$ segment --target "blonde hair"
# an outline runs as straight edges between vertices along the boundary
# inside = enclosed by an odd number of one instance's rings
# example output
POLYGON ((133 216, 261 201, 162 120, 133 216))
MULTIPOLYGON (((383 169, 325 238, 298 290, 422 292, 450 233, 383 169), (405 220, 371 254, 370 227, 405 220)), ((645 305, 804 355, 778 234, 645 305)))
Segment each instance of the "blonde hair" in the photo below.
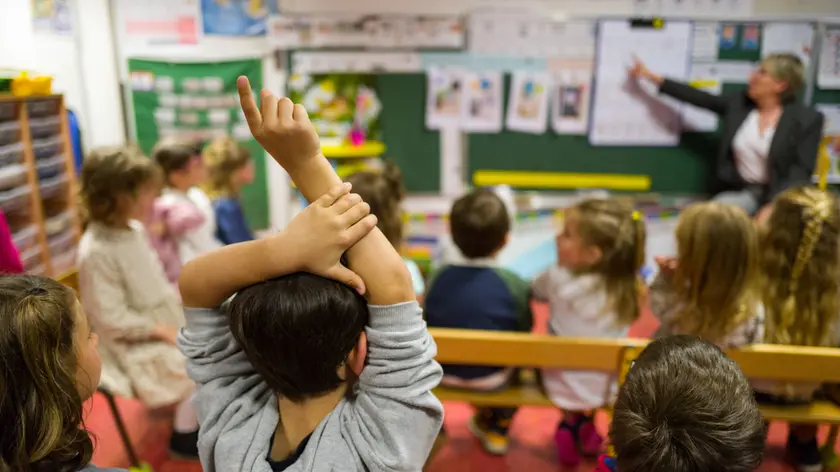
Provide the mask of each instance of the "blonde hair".
POLYGON ((645 258, 645 224, 642 215, 633 209, 631 203, 610 197, 610 199, 587 199, 574 206, 571 211, 578 216, 578 230, 584 243, 596 247, 601 251, 602 257, 595 265, 585 271, 603 276, 612 307, 618 314, 617 322, 622 325, 632 324, 639 316, 639 297, 643 288, 640 277, 640 272, 645 258))
POLYGON ((716 202, 704 202, 691 205, 682 212, 676 231, 678 264, 674 274, 673 285, 685 306, 671 323, 677 331, 694 334, 714 343, 719 342, 739 325, 754 315, 758 299, 757 289, 758 273, 758 237, 754 222, 744 210, 734 205, 716 202))
POLYGON ((800 187, 785 191, 774 200, 772 213, 761 235, 761 263, 763 271, 763 297, 767 312, 765 341, 777 344, 812 346, 833 346, 836 320, 840 311, 840 264, 838 246, 840 242, 840 213, 835 195, 812 187, 800 187))
POLYGON ((118 197, 125 195, 135 197, 140 188, 149 184, 160 185, 161 173, 155 162, 148 158, 135 146, 125 146, 123 147, 110 147, 95 149, 85 157, 81 171, 80 208, 85 223, 93 221, 113 225, 124 216, 123 199, 118 197))
POLYGON ((403 241, 403 216, 401 204, 405 196, 405 190, 400 169, 390 161, 386 161, 382 171, 369 171, 357 172, 348 176, 345 180, 352 184, 352 191, 361 196, 364 201, 370 205, 372 214, 376 216, 378 220, 377 226, 395 248, 399 249, 403 241))
POLYGON ((761 64, 774 79, 785 82, 787 86, 780 96, 783 103, 789 103, 795 101, 797 94, 804 84, 804 67, 802 62, 798 56, 788 53, 778 53, 768 55, 762 60, 761 64))
POLYGON ((208 173, 208 179, 202 187, 210 198, 236 196, 238 191, 233 182, 233 175, 250 162, 250 154, 243 146, 233 139, 228 137, 214 139, 202 151, 202 159, 208 173))

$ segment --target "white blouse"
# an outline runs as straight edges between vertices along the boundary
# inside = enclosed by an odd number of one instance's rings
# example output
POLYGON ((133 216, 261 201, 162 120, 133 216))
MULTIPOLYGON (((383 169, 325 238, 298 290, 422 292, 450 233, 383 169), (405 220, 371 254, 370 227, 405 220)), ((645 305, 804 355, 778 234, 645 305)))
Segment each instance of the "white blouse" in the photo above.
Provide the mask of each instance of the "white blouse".
POLYGON ((752 184, 764 184, 768 182, 768 157, 772 141, 776 130, 774 126, 765 130, 762 135, 760 130, 759 115, 758 110, 752 110, 747 117, 735 135, 733 143, 733 151, 737 170, 745 182, 752 184))

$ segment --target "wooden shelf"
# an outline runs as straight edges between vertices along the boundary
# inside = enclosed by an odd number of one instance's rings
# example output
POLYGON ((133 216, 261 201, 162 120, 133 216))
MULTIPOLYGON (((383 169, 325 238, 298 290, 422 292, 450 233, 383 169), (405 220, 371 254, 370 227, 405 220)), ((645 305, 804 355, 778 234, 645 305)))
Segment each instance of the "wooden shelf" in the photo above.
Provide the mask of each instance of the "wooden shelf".
POLYGON ((12 158, 0 160, 0 173, 22 164, 25 168, 25 180, 9 183, 0 190, 0 207, 6 216, 27 271, 35 274, 57 277, 75 270, 76 251, 81 234, 76 202, 77 194, 73 154, 66 111, 62 95, 18 97, 0 94, 0 130, 6 129, 6 134, 0 132, 0 159, 5 149, 12 156, 22 155, 22 159, 12 158), (21 195, 12 199, 6 197, 10 195, 21 195))

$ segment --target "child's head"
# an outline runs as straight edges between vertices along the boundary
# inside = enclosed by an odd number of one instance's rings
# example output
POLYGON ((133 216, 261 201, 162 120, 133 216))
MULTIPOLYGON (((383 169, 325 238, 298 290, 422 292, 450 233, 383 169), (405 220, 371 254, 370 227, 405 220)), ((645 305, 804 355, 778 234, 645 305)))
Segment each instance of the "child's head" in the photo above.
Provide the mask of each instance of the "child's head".
POLYGON ((361 196, 363 200, 370 205, 371 213, 378 218, 378 227, 395 248, 400 248, 403 240, 403 223, 401 203, 405 196, 405 190, 403 185, 401 172, 397 166, 390 162, 386 162, 384 168, 381 172, 373 171, 358 172, 350 175, 345 180, 352 184, 353 192, 361 196))
POLYGON ((253 162, 249 153, 244 147, 232 138, 227 137, 214 139, 205 147, 202 154, 203 162, 207 170, 208 178, 203 187, 210 197, 236 196, 244 185, 250 184, 253 180, 255 171, 253 162))
POLYGON ((477 259, 493 257, 505 246, 508 240, 510 231, 510 219, 506 206, 500 197, 490 189, 477 189, 455 200, 450 212, 450 230, 453 241, 465 258, 470 259, 477 259))
POLYGON ((773 343, 800 345, 828 346, 834 338, 837 314, 840 310, 839 290, 840 286, 840 262, 838 254, 840 239, 840 212, 835 195, 812 187, 800 187, 787 190, 777 197, 773 204, 772 214, 761 231, 761 267, 764 278, 763 299, 767 313, 766 324, 766 340, 773 343))
POLYGON ((328 394, 345 386, 360 374, 366 358, 367 342, 364 329, 368 321, 368 307, 364 298, 347 285, 307 273, 296 273, 271 280, 246 288, 238 293, 228 306, 231 331, 250 361, 272 389, 281 397, 297 403, 328 394))
POLYGON ((81 175, 81 202, 88 221, 98 222, 111 226, 122 226, 130 219, 145 220, 151 212, 155 199, 159 193, 159 169, 156 164, 133 147, 116 147, 93 150, 84 160, 81 175))
POLYGON ((617 471, 628 472, 717 471, 724 472, 751 472, 759 466, 763 456, 766 427, 754 398, 753 390, 737 365, 714 345, 697 337, 683 335, 663 338, 652 342, 633 363, 621 388, 615 405, 610 436, 616 455, 617 471))
POLYGON ((756 285, 758 274, 758 237, 754 222, 745 211, 734 205, 715 202, 703 202, 688 206, 681 214, 676 231, 677 255, 678 262, 674 274, 674 284, 680 292, 686 307, 674 321, 682 332, 695 334, 713 342, 718 342, 747 318, 755 314, 753 305, 757 302, 756 285))
POLYGON ((177 141, 163 141, 157 145, 153 151, 153 158, 162 170, 167 186, 179 190, 185 191, 202 183, 206 177, 206 173, 200 153, 197 153, 194 145, 177 141))
POLYGON ((0 276, 0 360, 0 424, 6 425, 0 437, 0 470, 44 470, 77 471, 90 461, 93 448, 91 440, 83 425, 83 402, 92 396, 98 386, 101 368, 97 347, 98 339, 90 330, 85 314, 71 289, 49 278, 33 276, 0 276))
POLYGON ((645 224, 641 214, 634 211, 630 203, 616 198, 594 198, 584 200, 567 210, 565 214, 563 229, 556 238, 558 264, 575 272, 599 274, 604 278, 611 302, 619 317, 618 323, 629 324, 637 319, 639 312, 638 301, 641 269, 644 262, 645 240, 645 224))

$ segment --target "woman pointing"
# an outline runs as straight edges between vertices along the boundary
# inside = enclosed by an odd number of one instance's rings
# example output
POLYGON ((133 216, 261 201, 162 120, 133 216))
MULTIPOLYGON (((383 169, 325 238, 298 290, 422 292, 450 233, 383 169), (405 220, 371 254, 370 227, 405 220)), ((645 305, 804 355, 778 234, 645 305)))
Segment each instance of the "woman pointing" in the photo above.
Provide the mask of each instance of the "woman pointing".
POLYGON ((774 54, 766 57, 751 74, 746 92, 730 95, 714 95, 663 77, 650 71, 637 59, 629 71, 632 77, 649 81, 659 87, 659 91, 676 99, 721 115, 723 137, 715 160, 714 185, 715 200, 736 204, 751 214, 758 214, 760 219, 767 215, 769 203, 774 196, 789 187, 809 183, 814 172, 825 117, 814 109, 797 103, 796 95, 804 83, 802 62, 794 54, 774 54))

